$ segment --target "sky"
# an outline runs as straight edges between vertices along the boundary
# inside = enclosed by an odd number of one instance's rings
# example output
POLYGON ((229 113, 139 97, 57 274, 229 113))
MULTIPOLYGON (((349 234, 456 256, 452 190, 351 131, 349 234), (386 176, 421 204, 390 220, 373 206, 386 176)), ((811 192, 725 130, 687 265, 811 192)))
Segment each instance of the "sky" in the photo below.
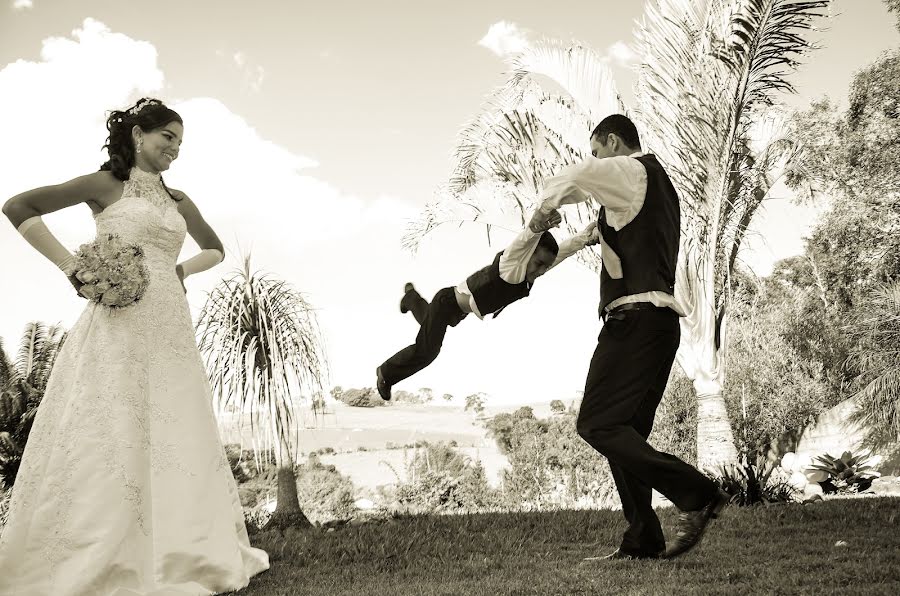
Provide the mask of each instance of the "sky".
MULTIPOLYGON (((226 245, 226 262, 186 281, 195 317, 212 287, 250 252, 253 265, 293 284, 316 307, 331 365, 330 385, 373 386, 375 366, 415 338, 417 323, 397 310, 404 282, 411 281, 428 297, 486 265, 514 234, 498 229, 489 246, 482 227, 446 227, 430 235, 415 256, 399 244, 405 228, 448 177, 456 135, 505 76, 504 54, 543 36, 582 41, 606 58, 627 104, 633 99, 633 29, 644 2, 396 1, 345 2, 211 1, 180 2, 0 0, 0 201, 30 188, 58 183, 95 170, 103 160, 105 110, 126 108, 144 94, 161 98, 184 116, 185 134, 181 156, 165 176, 167 183, 188 193, 226 245)), ((599 329, 597 277, 572 259, 539 281, 531 297, 492 321, 470 317, 449 332, 437 362, 395 388, 413 391, 424 386, 460 397, 482 391, 496 404, 571 399, 581 390, 599 329)), ((894 22, 880 0, 837 0, 813 38, 822 45, 793 78, 798 92, 784 101, 797 109, 826 94, 843 103, 852 74, 900 41, 894 22)), ((83 307, 63 276, 7 225, 0 222, 0 335, 11 352, 28 320, 74 324, 83 307)), ((763 276, 777 259, 799 253, 817 210, 793 205, 790 192, 779 185, 756 217, 742 260, 763 276)), ((94 230, 88 207, 82 205, 44 218, 51 230, 70 250, 92 239, 94 230)), ((189 239, 181 258, 198 251, 189 239)))

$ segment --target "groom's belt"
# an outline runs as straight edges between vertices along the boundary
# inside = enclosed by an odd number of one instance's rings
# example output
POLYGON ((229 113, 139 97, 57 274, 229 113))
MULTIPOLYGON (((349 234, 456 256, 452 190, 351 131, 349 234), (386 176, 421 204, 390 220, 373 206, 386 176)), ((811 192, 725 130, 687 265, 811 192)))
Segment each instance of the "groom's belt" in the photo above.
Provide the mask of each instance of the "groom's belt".
POLYGON ((665 309, 669 307, 659 307, 650 302, 633 302, 619 305, 610 310, 606 310, 601 313, 601 318, 604 322, 609 318, 622 318, 621 313, 634 310, 646 310, 665 309))

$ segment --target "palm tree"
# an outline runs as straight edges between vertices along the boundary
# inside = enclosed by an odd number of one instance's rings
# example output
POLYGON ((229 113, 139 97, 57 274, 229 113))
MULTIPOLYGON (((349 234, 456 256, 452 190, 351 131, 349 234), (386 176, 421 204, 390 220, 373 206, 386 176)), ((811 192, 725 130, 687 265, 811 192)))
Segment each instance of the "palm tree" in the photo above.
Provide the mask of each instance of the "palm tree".
POLYGON ((243 267, 218 284, 210 294, 202 310, 197 327, 200 349, 204 356, 214 395, 215 407, 220 419, 236 405, 237 419, 242 425, 248 412, 254 444, 262 437, 262 450, 267 453, 275 443, 274 454, 278 480, 276 509, 265 529, 312 525, 300 508, 297 491, 295 463, 298 452, 299 427, 294 414, 298 401, 322 391, 329 374, 324 345, 313 309, 302 296, 285 282, 251 270, 249 254, 243 267))
POLYGON ((785 120, 776 106, 777 93, 794 90, 787 78, 798 66, 797 57, 814 47, 800 36, 829 4, 828 0, 745 0, 738 2, 712 1, 702 3, 662 0, 649 9, 638 32, 643 58, 638 84, 638 118, 643 126, 648 145, 662 159, 684 200, 685 223, 676 290, 679 300, 690 309, 682 324, 682 346, 678 362, 693 381, 698 395, 698 464, 709 469, 735 460, 736 454, 722 392, 725 378, 725 355, 730 279, 744 235, 756 211, 773 185, 776 173, 795 160, 799 146, 785 135, 785 120))
POLYGON ((854 418, 869 428, 869 442, 875 447, 896 444, 900 438, 900 280, 874 290, 862 307, 858 307, 854 323, 847 329, 854 335, 857 342, 850 358, 857 369, 862 371, 856 382, 858 390, 853 397, 858 407, 854 418))
POLYGON ((26 325, 15 361, 7 355, 0 338, 0 486, 10 488, 14 485, 24 449, 39 405, 42 399, 53 365, 66 337, 65 331, 58 325, 49 326, 39 322, 32 322, 26 325))
MULTIPOLYGON (((709 470, 737 458, 723 395, 728 281, 749 223, 774 182, 774 173, 788 165, 798 148, 783 132, 783 119, 775 108, 776 93, 793 90, 786 77, 797 67, 796 57, 813 47, 801 37, 829 0, 659 0, 649 3, 646 16, 638 28, 638 54, 642 60, 636 92, 638 106, 632 115, 642 133, 645 149, 657 154, 671 175, 682 199, 683 229, 676 290, 689 315, 682 322, 683 341, 678 363, 692 380, 698 396, 698 465, 709 470)), ((542 40, 515 57, 507 84, 491 96, 481 114, 462 129, 456 152, 456 163, 449 182, 410 227, 403 244, 413 251, 425 235, 442 223, 472 221, 513 228, 524 226, 526 213, 535 207, 543 179, 564 165, 578 161, 588 154, 588 135, 593 123, 612 112, 627 112, 599 55, 585 46, 542 40), (538 76, 549 77, 557 91, 545 91, 538 76)), ((565 225, 573 232, 594 216, 583 203, 575 214, 566 214, 565 225)), ((594 269, 598 267, 597 253, 581 252, 578 257, 594 269)))

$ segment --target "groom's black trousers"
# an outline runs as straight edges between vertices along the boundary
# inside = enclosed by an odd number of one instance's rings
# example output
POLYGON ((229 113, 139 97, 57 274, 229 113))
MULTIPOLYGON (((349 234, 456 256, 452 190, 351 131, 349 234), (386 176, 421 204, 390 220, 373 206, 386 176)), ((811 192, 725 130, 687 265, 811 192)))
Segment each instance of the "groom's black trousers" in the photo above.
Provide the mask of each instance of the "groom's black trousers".
POLYGON ((402 304, 412 312, 420 327, 415 343, 401 350, 384 362, 381 366, 381 374, 387 384, 393 385, 411 376, 429 365, 440 352, 447 327, 454 327, 467 316, 457 304, 454 287, 448 287, 438 291, 430 304, 413 289, 404 296, 402 304))
POLYGON ((664 548, 665 542, 659 521, 651 505, 651 489, 656 489, 680 509, 687 511, 700 509, 712 499, 717 488, 712 480, 675 456, 657 451, 646 440, 651 431, 656 411, 664 392, 680 341, 680 327, 677 313, 667 308, 653 308, 646 310, 614 311, 603 325, 588 373, 584 395, 577 422, 577 430, 580 436, 608 459, 629 527, 625 534, 620 548, 627 552, 658 552, 664 548))

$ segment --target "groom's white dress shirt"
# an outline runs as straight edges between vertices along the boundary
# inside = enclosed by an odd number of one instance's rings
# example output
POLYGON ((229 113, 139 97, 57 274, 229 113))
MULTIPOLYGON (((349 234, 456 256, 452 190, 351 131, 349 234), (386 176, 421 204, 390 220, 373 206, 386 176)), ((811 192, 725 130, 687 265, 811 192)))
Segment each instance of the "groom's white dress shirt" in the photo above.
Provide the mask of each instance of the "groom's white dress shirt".
MULTIPOLYGON (((643 152, 638 151, 628 156, 618 156, 599 159, 592 156, 579 163, 565 167, 555 176, 547 180, 541 195, 541 211, 546 214, 564 205, 593 200, 606 210, 607 223, 617 231, 629 224, 637 215, 643 206, 647 188, 647 174, 643 164, 634 158, 642 156, 643 152)), ((684 318, 685 310, 673 296, 659 290, 621 297, 610 303, 605 310, 609 311, 623 304, 638 302, 649 302, 659 307, 669 307, 684 318)), ((600 237, 601 258, 612 278, 622 278, 621 264, 618 256, 600 237)), ((653 242, 654 238, 647 238, 647 242, 653 242)))

